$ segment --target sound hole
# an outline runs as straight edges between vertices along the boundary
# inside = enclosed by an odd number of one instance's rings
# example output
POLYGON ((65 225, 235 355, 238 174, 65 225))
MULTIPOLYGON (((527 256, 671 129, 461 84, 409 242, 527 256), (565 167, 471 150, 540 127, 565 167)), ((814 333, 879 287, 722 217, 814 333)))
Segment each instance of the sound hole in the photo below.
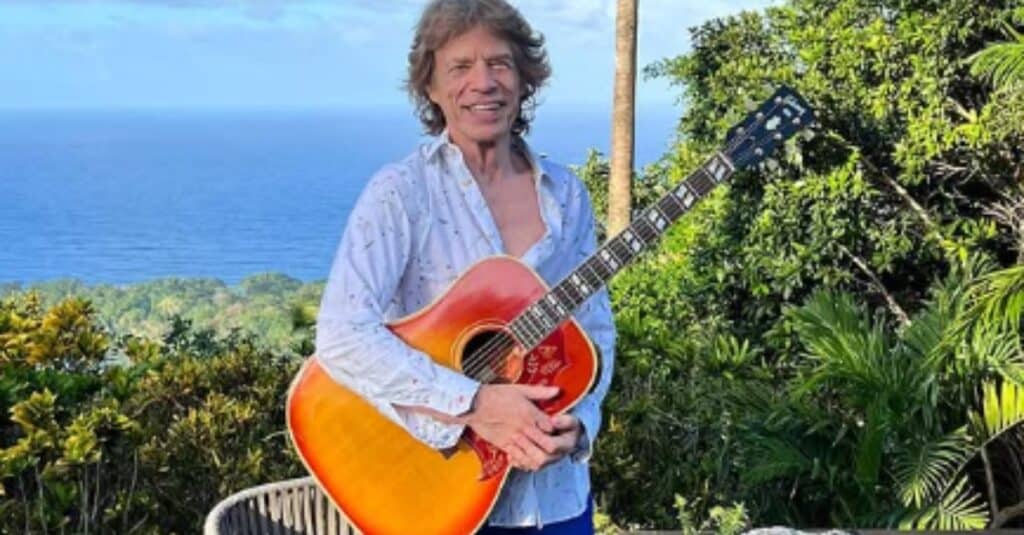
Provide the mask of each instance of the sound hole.
POLYGON ((497 383, 514 382, 522 372, 522 357, 513 338, 506 332, 498 330, 480 331, 472 336, 464 347, 462 355, 462 369, 464 374, 476 380, 486 383, 497 383))

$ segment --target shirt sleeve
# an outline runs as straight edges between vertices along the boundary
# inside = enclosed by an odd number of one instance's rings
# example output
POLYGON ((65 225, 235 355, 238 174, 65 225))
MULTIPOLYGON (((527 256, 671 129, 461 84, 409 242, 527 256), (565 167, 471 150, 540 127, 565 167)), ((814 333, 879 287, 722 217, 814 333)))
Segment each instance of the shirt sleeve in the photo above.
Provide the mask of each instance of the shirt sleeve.
POLYGON ((322 298, 316 329, 316 356, 332 379, 362 396, 386 416, 409 431, 415 438, 436 449, 450 448, 456 444, 464 429, 463 425, 442 423, 421 413, 405 410, 409 407, 424 407, 453 416, 468 412, 479 385, 476 381, 436 363, 427 355, 410 347, 384 325, 385 311, 397 292, 414 246, 417 213, 406 169, 389 166, 373 177, 353 208, 336 253, 322 298))
MULTIPOLYGON (((591 392, 582 398, 571 411, 581 422, 584 432, 577 450, 572 456, 573 460, 579 462, 587 462, 592 454, 592 448, 602 422, 601 405, 609 390, 614 366, 616 333, 609 295, 607 288, 602 288, 581 305, 574 317, 596 348, 600 358, 600 373, 591 392)), ((588 192, 581 182, 574 177, 576 191, 572 192, 574 209, 570 211, 570 228, 574 228, 575 235, 569 238, 571 243, 575 243, 577 265, 594 253, 597 248, 594 214, 588 192)))

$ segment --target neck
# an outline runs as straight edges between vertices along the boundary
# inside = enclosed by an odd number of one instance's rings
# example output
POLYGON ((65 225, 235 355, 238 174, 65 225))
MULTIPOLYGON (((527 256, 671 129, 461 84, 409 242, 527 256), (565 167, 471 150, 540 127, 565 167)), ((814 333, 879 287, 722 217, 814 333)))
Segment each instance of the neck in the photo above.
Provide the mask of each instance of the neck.
POLYGON ((512 136, 509 134, 491 142, 461 141, 452 136, 452 140, 461 151, 465 162, 470 171, 479 183, 486 186, 505 177, 513 177, 523 164, 517 157, 513 145, 512 136))

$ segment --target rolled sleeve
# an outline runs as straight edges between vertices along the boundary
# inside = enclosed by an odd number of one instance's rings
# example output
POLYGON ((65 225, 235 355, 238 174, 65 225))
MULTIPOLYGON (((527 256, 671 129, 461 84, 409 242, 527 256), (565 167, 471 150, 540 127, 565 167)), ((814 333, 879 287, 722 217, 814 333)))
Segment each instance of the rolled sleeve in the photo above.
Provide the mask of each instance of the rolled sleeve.
POLYGON ((425 407, 444 414, 456 416, 468 411, 480 383, 438 364, 427 355, 412 348, 390 331, 384 323, 386 305, 392 300, 410 257, 414 230, 409 214, 410 194, 400 170, 386 168, 372 179, 353 209, 340 242, 322 298, 316 333, 316 354, 328 374, 337 382, 353 390, 376 407, 380 412, 409 431, 413 436, 431 447, 441 449, 453 446, 462 434, 464 425, 442 423, 427 415, 406 409, 410 407, 425 407))

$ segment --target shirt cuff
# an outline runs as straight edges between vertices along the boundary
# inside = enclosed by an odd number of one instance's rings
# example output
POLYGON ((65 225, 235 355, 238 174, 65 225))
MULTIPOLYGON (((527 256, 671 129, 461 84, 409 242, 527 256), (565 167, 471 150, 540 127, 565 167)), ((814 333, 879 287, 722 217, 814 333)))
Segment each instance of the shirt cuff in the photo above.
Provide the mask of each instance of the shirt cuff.
POLYGON ((596 430, 600 427, 600 415, 595 406, 592 396, 586 396, 572 409, 571 413, 576 416, 580 423, 581 428, 580 437, 577 442, 575 449, 570 453, 570 457, 574 462, 583 463, 587 463, 592 456, 596 430))
POLYGON ((581 430, 576 446, 570 453, 570 458, 573 462, 580 463, 588 463, 592 455, 592 441, 585 425, 581 422, 580 424, 581 430))
MULTIPOLYGON (((402 401, 404 405, 425 407, 450 416, 459 416, 469 411, 480 384, 476 381, 456 372, 444 369, 427 390, 411 396, 403 396, 402 401)), ((435 449, 447 449, 456 445, 465 428, 465 424, 452 424, 444 423, 424 413, 406 409, 400 406, 394 406, 401 417, 407 430, 420 441, 435 449)))

